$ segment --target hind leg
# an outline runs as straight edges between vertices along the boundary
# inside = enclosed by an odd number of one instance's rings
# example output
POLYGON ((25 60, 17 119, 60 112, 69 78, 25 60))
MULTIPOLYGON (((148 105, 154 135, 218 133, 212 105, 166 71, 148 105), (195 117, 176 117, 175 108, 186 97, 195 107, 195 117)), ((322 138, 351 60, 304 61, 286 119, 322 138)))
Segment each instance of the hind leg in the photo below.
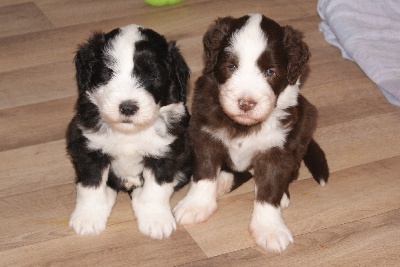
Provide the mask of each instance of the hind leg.
POLYGON ((249 180, 253 177, 253 174, 249 171, 242 172, 228 171, 222 170, 219 175, 217 179, 218 183, 218 197, 220 197, 236 189, 249 180))
POLYGON ((283 192, 283 195, 280 201, 280 205, 281 209, 283 209, 288 208, 288 207, 290 203, 290 198, 289 194, 285 192, 284 194, 283 192))
POLYGON ((217 188, 218 186, 217 193, 217 197, 220 197, 232 191, 232 189, 234 182, 234 177, 233 173, 222 171, 221 170, 220 174, 217 179, 217 188))
POLYGON ((288 207, 290 203, 290 199, 289 188, 290 183, 296 180, 299 174, 299 170, 300 166, 298 163, 292 172, 291 177, 291 178, 288 182, 285 189, 282 197, 280 201, 280 205, 281 209, 289 208, 288 207))

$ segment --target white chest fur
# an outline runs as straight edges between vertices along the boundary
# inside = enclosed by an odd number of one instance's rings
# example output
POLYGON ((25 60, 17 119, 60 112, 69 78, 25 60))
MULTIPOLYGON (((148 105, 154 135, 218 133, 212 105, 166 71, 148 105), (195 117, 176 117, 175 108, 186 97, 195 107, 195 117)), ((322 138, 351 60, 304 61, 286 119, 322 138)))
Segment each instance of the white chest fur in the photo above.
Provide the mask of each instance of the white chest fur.
MULTIPOLYGON (((212 131, 207 128, 203 128, 203 130, 211 134, 215 138, 221 141, 227 148, 231 159, 234 165, 233 168, 237 171, 244 171, 248 169, 251 163, 253 156, 258 152, 265 151, 273 147, 283 147, 285 143, 287 133, 289 129, 284 127, 280 124, 278 118, 281 117, 273 113, 268 120, 263 123, 260 131, 246 136, 232 139, 228 137, 224 130, 212 131)), ((281 113, 280 116, 286 116, 285 112, 281 111, 275 113, 281 113)))
POLYGON ((160 109, 160 115, 154 123, 148 127, 140 131, 131 133, 118 132, 107 126, 96 132, 84 131, 84 136, 89 140, 88 147, 94 150, 100 150, 104 153, 109 155, 113 158, 111 166, 116 175, 136 185, 140 185, 140 175, 143 170, 143 158, 147 156, 162 157, 170 150, 169 145, 177 138, 168 132, 168 125, 172 122, 180 118, 185 112, 183 105, 174 104, 160 109))
POLYGON ((262 123, 261 130, 243 137, 235 138, 230 138, 223 129, 215 131, 211 130, 204 126, 202 130, 209 133, 212 137, 221 141, 226 147, 234 166, 231 167, 238 171, 244 171, 248 169, 251 163, 253 156, 258 152, 266 151, 274 147, 278 147, 283 148, 287 134, 291 129, 284 126, 279 122, 289 114, 284 110, 290 107, 298 105, 299 84, 295 84, 295 85, 287 87, 280 95, 277 102, 277 106, 267 120, 262 123))

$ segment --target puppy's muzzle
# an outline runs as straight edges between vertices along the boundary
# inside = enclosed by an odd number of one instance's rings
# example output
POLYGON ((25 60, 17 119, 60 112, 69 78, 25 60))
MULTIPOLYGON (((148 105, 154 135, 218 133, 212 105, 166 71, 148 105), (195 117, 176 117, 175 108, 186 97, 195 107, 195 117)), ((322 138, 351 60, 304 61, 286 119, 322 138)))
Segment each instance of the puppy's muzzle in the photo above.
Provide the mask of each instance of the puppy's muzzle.
POLYGON ((135 114, 139 109, 139 108, 136 103, 137 102, 131 101, 123 101, 119 106, 119 110, 121 114, 127 116, 131 116, 135 114))

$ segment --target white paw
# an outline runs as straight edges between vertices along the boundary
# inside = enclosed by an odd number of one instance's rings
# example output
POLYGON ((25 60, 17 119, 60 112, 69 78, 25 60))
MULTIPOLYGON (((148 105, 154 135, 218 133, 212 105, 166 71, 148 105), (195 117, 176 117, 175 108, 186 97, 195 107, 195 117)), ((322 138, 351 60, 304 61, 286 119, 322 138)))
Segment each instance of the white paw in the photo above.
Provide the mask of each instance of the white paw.
POLYGON ((280 206, 283 210, 284 209, 288 207, 290 203, 290 198, 286 195, 288 194, 284 193, 280 202, 280 206))
POLYGON ((176 228, 176 223, 171 211, 169 200, 173 192, 173 184, 166 184, 161 186, 154 182, 154 179, 149 178, 145 182, 144 187, 135 189, 132 195, 132 206, 136 216, 139 230, 142 233, 154 239, 161 239, 169 237, 176 228))
POLYGON ((256 244, 267 250, 278 252, 282 252, 287 248, 289 244, 293 242, 293 237, 290 231, 286 226, 281 215, 279 208, 276 208, 271 205, 267 204, 262 204, 256 203, 255 206, 252 219, 249 227, 256 244))
POLYGON ((181 224, 190 224, 202 222, 206 221, 217 208, 216 198, 217 198, 217 181, 203 181, 203 180, 196 183, 192 183, 188 193, 175 207, 173 210, 174 215, 177 221, 181 224))
MULTIPOLYGON (((91 188, 83 187, 80 183, 77 186, 77 197, 75 209, 71 216, 69 224, 75 231, 77 233, 82 235, 91 234, 97 234, 101 232, 105 229, 106 225, 117 195, 116 191, 102 185, 98 188, 91 188)), ((104 173, 108 175, 108 172, 104 173)))
POLYGON ((85 235, 90 234, 98 234, 103 231, 106 227, 108 217, 109 213, 104 210, 91 208, 83 208, 77 207, 72 214, 70 220, 69 225, 74 229, 77 234, 85 235))
POLYGON ((176 219, 180 224, 191 224, 203 222, 207 220, 217 208, 217 204, 216 201, 207 203, 198 203, 189 199, 185 198, 177 204, 173 211, 176 219))
POLYGON ((146 207, 145 205, 141 207, 136 209, 135 211, 140 232, 154 239, 161 239, 169 237, 172 233, 172 232, 176 230, 176 223, 170 209, 166 207, 162 208, 146 207))

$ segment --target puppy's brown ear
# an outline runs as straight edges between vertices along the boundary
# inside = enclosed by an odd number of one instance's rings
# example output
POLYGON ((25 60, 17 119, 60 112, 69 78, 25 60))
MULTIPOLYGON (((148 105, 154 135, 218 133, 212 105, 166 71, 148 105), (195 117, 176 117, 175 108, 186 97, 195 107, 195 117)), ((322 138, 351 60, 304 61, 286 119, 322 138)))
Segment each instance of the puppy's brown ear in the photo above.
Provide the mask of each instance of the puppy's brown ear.
POLYGON ((171 69, 172 75, 174 75, 175 76, 178 88, 179 95, 179 99, 184 102, 186 102, 186 98, 187 86, 190 76, 190 70, 181 53, 179 49, 176 45, 176 41, 170 41, 168 44, 168 50, 171 62, 171 69))
POLYGON ((214 68, 217 61, 218 55, 226 36, 230 33, 232 23, 234 19, 231 17, 225 17, 223 18, 218 18, 209 28, 203 37, 204 54, 205 68, 203 72, 204 74, 212 72, 214 68))
POLYGON ((302 40, 303 36, 301 32, 292 28, 291 26, 283 26, 284 32, 284 41, 285 49, 288 61, 287 72, 287 76, 288 80, 291 85, 295 84, 297 80, 302 73, 305 68, 308 61, 311 55, 309 51, 308 45, 302 40))

